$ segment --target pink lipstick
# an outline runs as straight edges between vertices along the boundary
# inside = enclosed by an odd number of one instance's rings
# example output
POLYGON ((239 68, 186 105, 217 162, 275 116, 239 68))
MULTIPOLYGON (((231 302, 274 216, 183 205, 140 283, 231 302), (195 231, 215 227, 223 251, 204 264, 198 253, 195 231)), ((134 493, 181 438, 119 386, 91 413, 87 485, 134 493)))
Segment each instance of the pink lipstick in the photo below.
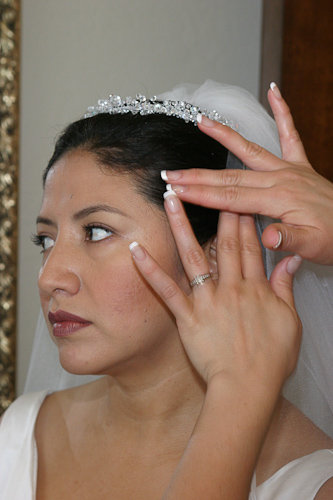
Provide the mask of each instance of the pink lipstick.
POLYGON ((54 337, 65 337, 70 335, 80 329, 90 325, 91 323, 85 319, 62 310, 59 310, 54 313, 50 311, 48 314, 48 318, 53 327, 53 333, 54 337))

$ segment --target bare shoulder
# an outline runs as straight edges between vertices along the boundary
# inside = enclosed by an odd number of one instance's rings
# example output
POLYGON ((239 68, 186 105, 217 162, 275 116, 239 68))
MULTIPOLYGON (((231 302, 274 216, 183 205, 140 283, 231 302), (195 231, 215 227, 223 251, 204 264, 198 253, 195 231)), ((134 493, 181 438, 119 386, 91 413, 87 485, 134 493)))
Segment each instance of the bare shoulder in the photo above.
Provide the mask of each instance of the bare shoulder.
POLYGON ((322 449, 333 449, 333 440, 319 428, 299 410, 294 405, 287 401, 284 402, 284 409, 281 413, 281 429, 283 429, 284 444, 290 443, 287 448, 294 450, 290 453, 296 455, 291 458, 296 459, 322 449))
POLYGON ((333 477, 327 481, 321 488, 317 494, 315 498, 315 500, 332 500, 333 496, 333 477))
POLYGON ((55 487, 52 471, 59 470, 64 462, 65 458, 71 456, 76 453, 80 453, 77 449, 77 444, 85 441, 82 436, 86 438, 91 428, 91 417, 94 400, 94 395, 99 392, 99 388, 93 383, 84 386, 57 392, 50 395, 45 399, 43 404, 40 409, 35 426, 35 437, 38 453, 38 481, 39 487, 43 489, 48 483, 55 487))
POLYGON ((85 411, 99 390, 99 381, 95 381, 81 386, 55 392, 46 397, 40 409, 36 422, 35 435, 38 443, 45 435, 50 436, 50 429, 55 429, 55 435, 61 433, 61 431, 67 432, 66 430, 69 420, 77 417, 77 421, 81 421, 85 411))
MULTIPOLYGON (((287 400, 283 400, 280 408, 276 415, 265 442, 258 462, 257 471, 258 484, 266 480, 287 464, 295 460, 323 449, 333 449, 333 440, 321 430, 309 419, 287 400)), ((315 500, 323 500, 326 498, 317 496, 315 500)), ((324 486, 329 489, 331 480, 324 486)))
POLYGON ((323 449, 333 449, 333 439, 332 439, 320 429, 309 419, 295 407, 293 407, 292 414, 292 421, 291 430, 296 433, 296 441, 299 448, 300 452, 304 451, 304 455, 323 449))

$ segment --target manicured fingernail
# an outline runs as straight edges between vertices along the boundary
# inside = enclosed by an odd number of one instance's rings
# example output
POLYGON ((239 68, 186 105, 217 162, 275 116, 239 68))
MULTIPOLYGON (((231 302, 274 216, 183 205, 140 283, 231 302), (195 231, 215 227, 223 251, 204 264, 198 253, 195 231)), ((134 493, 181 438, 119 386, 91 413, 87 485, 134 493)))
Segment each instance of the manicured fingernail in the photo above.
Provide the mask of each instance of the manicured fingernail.
POLYGON ((203 115, 200 113, 198 113, 197 118, 197 122, 209 128, 215 127, 217 122, 210 119, 204 115, 203 115))
POLYGON ((173 190, 169 190, 165 192, 163 196, 164 196, 165 202, 167 206, 169 211, 172 213, 176 213, 179 211, 180 207, 180 202, 176 194, 173 190))
POLYGON ((288 273, 292 275, 294 275, 299 268, 302 262, 302 258, 298 255, 294 255, 288 262, 286 268, 288 273))
POLYGON ((182 177, 182 172, 180 171, 174 170, 176 171, 170 171, 162 170, 161 173, 161 177, 165 182, 179 179, 182 177))
POLYGON ((270 85, 270 87, 274 94, 277 99, 281 99, 282 97, 281 93, 278 87, 275 82, 272 82, 270 85))
POLYGON ((166 187, 167 191, 173 190, 174 192, 178 194, 187 191, 188 187, 184 185, 185 186, 179 185, 175 185, 167 184, 166 187))
POLYGON ((168 180, 168 179, 166 170, 162 170, 160 173, 162 180, 164 180, 166 183, 168 180))
POLYGON ((282 233, 279 231, 277 231, 276 239, 276 243, 273 247, 273 249, 277 249, 281 244, 282 240, 282 233))
POLYGON ((142 247, 135 241, 129 245, 129 248, 134 258, 138 260, 138 261, 142 261, 146 258, 146 254, 142 247))

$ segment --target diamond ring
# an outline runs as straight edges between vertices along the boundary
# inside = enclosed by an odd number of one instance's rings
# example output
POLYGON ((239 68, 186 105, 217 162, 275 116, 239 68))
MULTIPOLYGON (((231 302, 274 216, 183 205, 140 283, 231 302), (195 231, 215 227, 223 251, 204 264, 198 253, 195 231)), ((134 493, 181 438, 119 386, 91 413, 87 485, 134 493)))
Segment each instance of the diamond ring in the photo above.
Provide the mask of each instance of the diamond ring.
POLYGON ((204 284, 205 281, 209 279, 212 279, 212 277, 211 273, 206 273, 208 274, 203 274, 195 276, 191 282, 189 283, 191 287, 192 288, 198 285, 200 285, 204 284))

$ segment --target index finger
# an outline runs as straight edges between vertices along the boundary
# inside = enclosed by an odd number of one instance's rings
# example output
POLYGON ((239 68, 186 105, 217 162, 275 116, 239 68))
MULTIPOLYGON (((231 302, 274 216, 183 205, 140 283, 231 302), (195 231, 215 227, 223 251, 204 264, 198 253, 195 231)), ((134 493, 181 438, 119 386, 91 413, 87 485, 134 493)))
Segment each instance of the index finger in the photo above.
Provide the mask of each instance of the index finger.
POLYGON ((253 170, 268 171, 277 170, 285 167, 284 161, 257 144, 246 139, 236 131, 225 125, 211 120, 204 116, 202 116, 202 122, 197 124, 202 132, 216 140, 230 151, 242 161, 247 166, 253 170))
MULTIPOLYGON (((168 171, 162 171, 161 175, 164 181, 170 183, 173 190, 175 185, 187 185, 185 184, 218 187, 238 186, 258 188, 265 188, 272 187, 276 180, 274 173, 263 171, 253 171, 245 169, 232 169, 226 168, 218 170, 194 168, 189 169, 168 171)), ((182 191, 178 191, 180 194, 182 191)))
POLYGON ((294 124, 290 109, 281 94, 276 84, 272 82, 268 95, 268 99, 278 128, 281 148, 284 160, 288 161, 306 163, 305 167, 312 168, 308 161, 302 142, 294 124))

